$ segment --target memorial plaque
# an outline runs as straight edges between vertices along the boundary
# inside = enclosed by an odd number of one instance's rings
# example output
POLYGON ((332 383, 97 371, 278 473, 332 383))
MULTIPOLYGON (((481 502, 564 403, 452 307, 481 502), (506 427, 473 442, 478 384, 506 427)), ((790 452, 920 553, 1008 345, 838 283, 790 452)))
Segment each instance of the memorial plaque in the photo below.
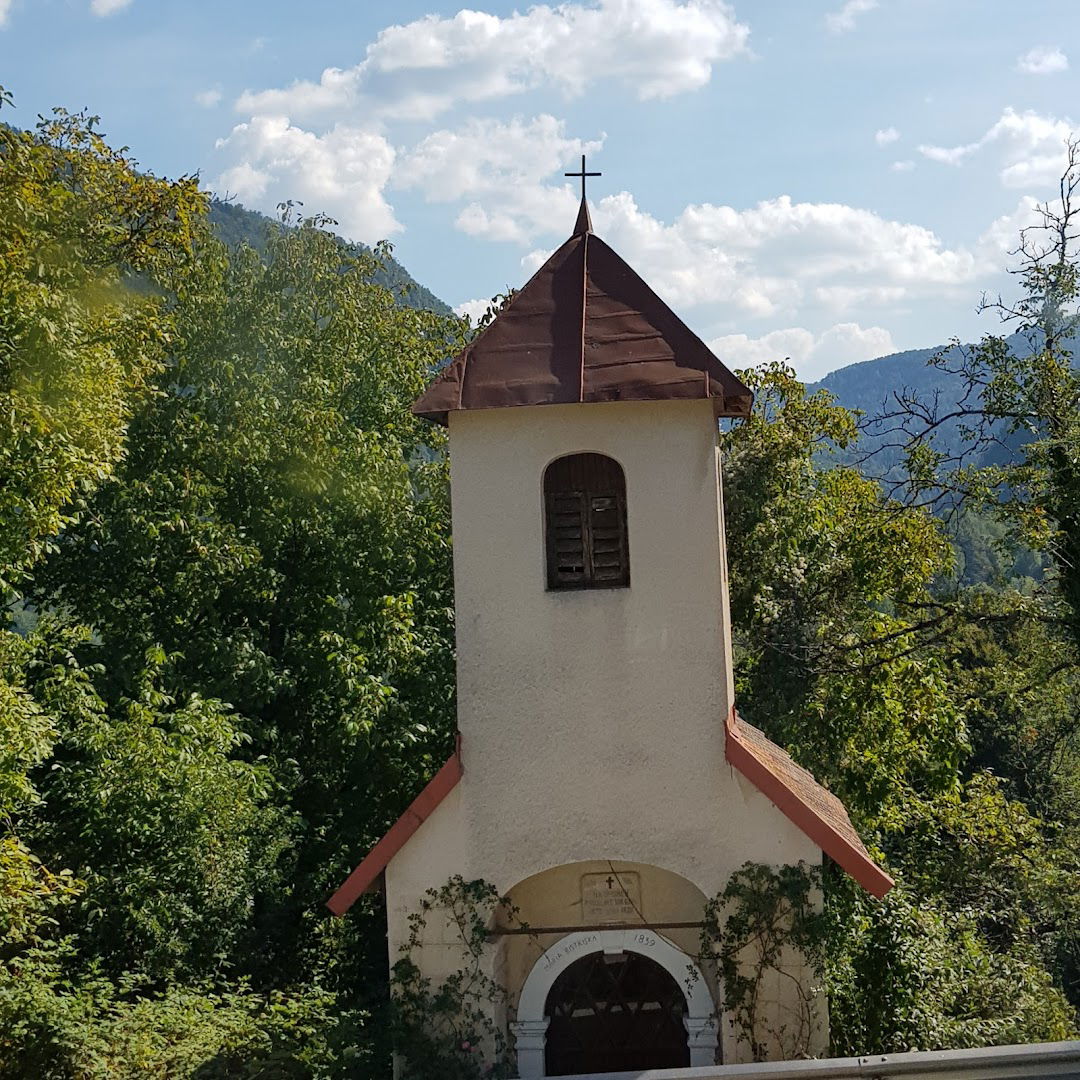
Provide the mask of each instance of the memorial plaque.
POLYGON ((632 871, 584 874, 581 878, 582 918, 584 925, 633 923, 642 922, 640 875, 632 871))

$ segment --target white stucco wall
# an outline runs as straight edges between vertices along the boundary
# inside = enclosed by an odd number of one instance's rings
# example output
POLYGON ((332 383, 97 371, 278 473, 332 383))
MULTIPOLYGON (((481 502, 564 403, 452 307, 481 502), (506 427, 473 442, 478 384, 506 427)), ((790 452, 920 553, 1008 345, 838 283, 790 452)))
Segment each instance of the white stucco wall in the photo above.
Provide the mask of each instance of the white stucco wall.
MULTIPOLYGON (((546 905, 566 908, 580 869, 565 864, 607 860, 678 874, 693 888, 666 892, 663 916, 678 922, 700 918, 699 898, 715 896, 744 862, 819 864, 822 852, 724 760, 724 718, 732 704, 731 652, 716 425, 708 401, 551 406, 451 413, 450 429, 458 668, 458 715, 465 772, 460 783, 390 864, 386 873, 391 963, 408 934, 407 919, 428 888, 441 888, 452 874, 486 879, 505 894, 544 870, 566 867, 546 905), (627 589, 548 591, 546 585, 542 484, 544 469, 555 457, 578 452, 602 452, 620 461, 626 477, 631 586, 627 589)), ((460 965, 453 932, 432 923, 421 960, 426 974, 440 978, 460 965)), ((529 970, 525 953, 538 945, 521 939, 501 947, 491 963, 505 974, 512 1002, 529 970)), ((531 907, 529 922, 536 927, 549 912, 531 884, 515 893, 531 907)), ((690 953, 694 932, 683 932, 675 943, 690 953)), ((787 992, 776 986, 777 1007, 787 992)))
POLYGON ((600 857, 648 863, 679 873, 712 896, 745 860, 779 863, 820 860, 820 851, 725 763, 723 720, 733 701, 715 419, 707 400, 550 406, 451 413, 450 429, 458 662, 458 712, 466 771, 461 786, 469 872, 504 889, 548 867, 600 857), (588 450, 619 460, 626 475, 631 585, 628 589, 560 591, 546 590, 542 489, 543 470, 557 456, 588 450))
MULTIPOLYGON (((428 889, 440 889, 455 875, 470 876, 465 873, 467 856, 461 806, 462 790, 460 785, 453 789, 392 860, 385 871, 385 893, 387 912, 390 969, 402 956, 402 949, 410 938, 409 916, 418 911, 428 889)), ((463 956, 460 936, 438 912, 432 912, 423 931, 423 973, 433 979, 443 979, 461 967, 463 956)))

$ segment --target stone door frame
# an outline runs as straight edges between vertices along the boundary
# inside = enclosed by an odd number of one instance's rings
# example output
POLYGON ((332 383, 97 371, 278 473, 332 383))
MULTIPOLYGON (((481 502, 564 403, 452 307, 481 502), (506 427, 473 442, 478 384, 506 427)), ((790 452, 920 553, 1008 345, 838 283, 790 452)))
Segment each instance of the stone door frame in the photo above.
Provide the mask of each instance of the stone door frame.
POLYGON ((695 961, 655 931, 643 927, 633 929, 580 931, 566 935, 549 947, 533 966, 523 985, 517 1008, 517 1020, 509 1026, 515 1037, 519 1077, 525 1080, 544 1077, 546 1035, 549 1019, 544 1013, 548 993, 559 975, 575 961, 593 953, 633 952, 653 960, 672 976, 686 997, 688 1010, 686 1018, 691 1067, 714 1065, 717 1046, 717 1010, 704 977, 695 961))

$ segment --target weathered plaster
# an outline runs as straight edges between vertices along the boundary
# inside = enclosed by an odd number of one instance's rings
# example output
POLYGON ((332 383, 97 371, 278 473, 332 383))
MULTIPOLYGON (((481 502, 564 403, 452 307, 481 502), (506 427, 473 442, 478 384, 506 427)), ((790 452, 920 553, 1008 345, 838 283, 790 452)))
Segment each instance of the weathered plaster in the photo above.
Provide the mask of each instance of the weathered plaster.
MULTIPOLYGON (((744 862, 819 864, 822 851, 724 760, 724 719, 734 699, 716 424, 707 400, 553 406, 450 413, 458 671, 458 710, 464 772, 460 783, 385 870, 392 963, 408 935, 407 918, 429 888, 440 888, 453 875, 486 879, 529 911, 521 917, 534 926, 577 924, 581 913, 573 908, 582 866, 631 865, 640 872, 648 921, 694 921, 744 862), (554 592, 546 590, 542 490, 543 469, 559 455, 588 451, 608 454, 622 465, 626 477, 631 586, 624 589, 554 592)), ((537 957, 554 939, 502 938, 491 962, 515 1002, 537 957)), ((461 964, 446 927, 429 926, 421 963, 426 974, 440 978, 461 964)), ((697 953, 696 930, 665 932, 686 955, 697 953)), ((779 1017, 788 1007, 791 989, 778 983, 771 990, 779 1017)), ((742 1056, 725 1021, 721 1031, 725 1059, 742 1056)), ((824 1022, 815 1035, 814 1050, 825 1040, 824 1022)))
POLYGON ((458 710, 465 766, 461 788, 470 872, 506 888, 541 870, 568 862, 603 857, 664 866, 713 896, 743 862, 817 862, 821 852, 766 799, 737 777, 724 760, 723 718, 734 700, 715 421, 707 401, 551 406, 455 413, 450 418, 458 667, 458 710), (544 468, 556 457, 582 451, 606 453, 621 463, 626 476, 631 585, 625 589, 554 592, 546 590, 541 486, 544 468))

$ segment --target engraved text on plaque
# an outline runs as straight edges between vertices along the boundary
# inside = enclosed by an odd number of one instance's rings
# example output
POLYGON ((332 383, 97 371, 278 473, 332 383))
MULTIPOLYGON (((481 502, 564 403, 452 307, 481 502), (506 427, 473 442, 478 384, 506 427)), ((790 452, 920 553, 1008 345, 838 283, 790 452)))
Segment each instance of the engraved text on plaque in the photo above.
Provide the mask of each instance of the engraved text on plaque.
POLYGON ((632 870, 617 872, 584 874, 581 878, 582 920, 585 925, 602 924, 634 923, 642 921, 640 875, 632 870))

